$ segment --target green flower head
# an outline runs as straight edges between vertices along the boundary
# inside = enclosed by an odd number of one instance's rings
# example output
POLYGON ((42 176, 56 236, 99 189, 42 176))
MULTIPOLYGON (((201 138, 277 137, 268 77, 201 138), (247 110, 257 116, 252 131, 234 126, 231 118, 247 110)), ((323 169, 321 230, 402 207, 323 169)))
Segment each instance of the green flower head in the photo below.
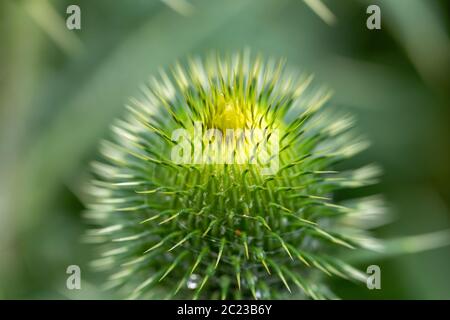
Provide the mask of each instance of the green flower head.
POLYGON ((245 52, 225 57, 212 55, 205 60, 191 59, 185 68, 177 63, 168 73, 163 72, 142 89, 142 98, 131 100, 125 120, 119 120, 112 126, 113 138, 101 145, 102 160, 93 164, 93 178, 88 188, 90 199, 86 216, 92 226, 87 237, 101 248, 100 256, 93 264, 109 273, 108 286, 131 298, 256 298, 335 298, 326 285, 326 274, 364 282, 367 276, 342 260, 342 251, 377 246, 366 230, 378 222, 381 202, 377 197, 352 199, 342 203, 336 201, 335 193, 338 189, 359 187, 374 183, 379 171, 373 164, 338 173, 337 164, 355 155, 367 146, 367 142, 353 131, 353 118, 329 104, 330 92, 312 85, 312 77, 287 72, 283 62, 267 61, 245 52))

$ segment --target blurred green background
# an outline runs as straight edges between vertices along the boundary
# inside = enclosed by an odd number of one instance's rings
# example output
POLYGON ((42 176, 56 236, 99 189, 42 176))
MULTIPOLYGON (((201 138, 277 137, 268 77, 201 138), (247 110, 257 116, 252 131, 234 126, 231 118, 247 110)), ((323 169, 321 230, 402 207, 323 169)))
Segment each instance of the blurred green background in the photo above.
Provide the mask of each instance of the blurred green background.
MULTIPOLYGON (((0 298, 43 299, 114 298, 114 294, 101 292, 102 277, 89 270, 92 249, 79 240, 85 229, 81 215, 83 208, 82 186, 88 174, 88 162, 96 157, 98 141, 108 136, 108 127, 112 120, 122 114, 128 98, 138 93, 138 87, 161 67, 167 67, 177 59, 214 50, 230 52, 248 47, 267 56, 287 57, 288 65, 316 75, 316 81, 335 90, 334 102, 345 107, 358 117, 358 129, 373 141, 371 149, 348 165, 371 162, 379 163, 384 169, 383 181, 375 187, 352 191, 356 194, 383 193, 394 217, 393 223, 378 230, 376 234, 387 239, 450 229, 450 110, 450 84, 449 0, 350 0, 346 1, 258 0, 169 0, 162 1, 132 0, 125 1, 97 0, 1 0, 0 5, 0 298), (66 290, 66 267, 73 264, 80 265, 82 272, 82 290, 66 290), (66 9, 72 3, 81 7, 81 30, 70 31, 65 27, 66 9), (366 9, 372 3, 381 7, 382 30, 366 29, 366 9)), ((368 291, 365 287, 334 280, 331 285, 342 298, 381 299, 450 299, 450 246, 445 246, 422 252, 366 260, 359 265, 362 269, 373 263, 382 266, 382 290, 368 291)))

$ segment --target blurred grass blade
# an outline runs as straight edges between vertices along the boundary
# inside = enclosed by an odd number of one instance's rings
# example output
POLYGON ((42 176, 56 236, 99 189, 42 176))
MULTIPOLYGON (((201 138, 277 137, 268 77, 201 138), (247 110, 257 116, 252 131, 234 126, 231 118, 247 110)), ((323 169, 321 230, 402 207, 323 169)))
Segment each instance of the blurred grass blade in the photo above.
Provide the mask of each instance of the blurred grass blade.
POLYGON ((329 25, 335 25, 337 21, 336 17, 321 0, 303 0, 323 21, 329 25))
POLYGON ((390 258, 406 254, 412 254, 448 246, 450 245, 450 230, 443 230, 425 234, 398 238, 381 242, 384 248, 378 252, 368 251, 351 252, 348 256, 348 261, 352 263, 363 263, 375 260, 390 258))
POLYGON ((160 0, 172 9, 181 15, 186 16, 187 16, 191 15, 194 11, 194 7, 186 0, 160 0))
POLYGON ((55 44, 69 56, 75 56, 83 52, 83 45, 81 41, 77 36, 75 32, 72 32, 67 29, 64 19, 59 14, 48 0, 35 1, 31 0, 32 1, 25 1, 21 2, 23 8, 35 22, 49 37, 55 44))

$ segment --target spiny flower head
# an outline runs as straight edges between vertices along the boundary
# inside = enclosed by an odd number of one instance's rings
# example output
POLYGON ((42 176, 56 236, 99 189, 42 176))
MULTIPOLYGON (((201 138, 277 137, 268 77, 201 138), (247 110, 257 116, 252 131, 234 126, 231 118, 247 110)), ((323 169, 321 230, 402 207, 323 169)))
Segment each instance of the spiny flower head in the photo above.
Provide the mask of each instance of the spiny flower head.
POLYGON ((131 100, 125 120, 119 120, 112 127, 113 139, 101 145, 102 160, 92 164, 94 177, 88 187, 90 198, 86 215, 93 227, 86 236, 101 247, 101 257, 92 264, 110 273, 108 287, 115 288, 130 298, 269 298, 308 297, 317 299, 335 297, 326 287, 322 274, 339 276, 350 280, 365 281, 365 275, 340 259, 340 251, 374 247, 375 243, 366 230, 378 218, 380 201, 376 198, 355 199, 346 203, 336 203, 334 195, 337 189, 358 187, 374 183, 379 170, 373 165, 342 172, 336 171, 336 164, 361 151, 368 144, 352 131, 352 118, 335 110, 328 103, 330 92, 319 88, 311 88, 312 77, 286 72, 283 62, 264 61, 245 52, 227 57, 211 56, 204 62, 198 58, 190 60, 186 69, 177 63, 169 73, 163 72, 142 89, 142 98, 131 100))

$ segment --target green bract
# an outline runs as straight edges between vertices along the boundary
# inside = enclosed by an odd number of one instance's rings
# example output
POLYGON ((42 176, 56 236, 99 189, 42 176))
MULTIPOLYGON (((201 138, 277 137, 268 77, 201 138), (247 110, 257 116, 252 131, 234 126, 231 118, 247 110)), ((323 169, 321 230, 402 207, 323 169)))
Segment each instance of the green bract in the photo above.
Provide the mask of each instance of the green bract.
MULTIPOLYGON (((352 118, 328 107, 329 92, 311 87, 311 78, 287 73, 282 63, 253 58, 247 52, 224 58, 213 56, 203 62, 198 59, 191 60, 186 70, 177 63, 169 74, 163 73, 143 88, 142 99, 131 101, 126 119, 112 125, 113 140, 101 145, 102 161, 93 163, 94 177, 88 189, 91 198, 86 215, 93 227, 87 237, 102 248, 101 256, 93 265, 110 273, 109 286, 132 298, 302 298, 334 298, 333 294, 326 288, 323 275, 327 274, 364 282, 367 276, 340 260, 341 251, 372 247, 377 244, 365 230, 379 222, 380 200, 373 197, 338 203, 333 198, 336 189, 360 187, 374 182, 379 170, 373 165, 342 172, 335 171, 337 163, 354 155, 366 147, 367 143, 352 131, 352 118), (242 163, 204 163, 200 161, 183 162, 173 161, 172 152, 177 143, 171 134, 178 128, 192 134, 199 122, 203 130, 214 129, 224 133, 227 129, 242 130, 260 129, 265 133, 262 140, 250 147, 251 137, 247 135, 238 147, 224 140, 222 146, 240 153, 256 150, 276 132, 278 148, 267 160, 279 159, 278 168, 271 174, 261 174, 262 162, 251 157, 242 163)), ((204 148, 211 141, 202 136, 199 145, 204 148)), ((193 153, 195 141, 188 141, 193 153)))

